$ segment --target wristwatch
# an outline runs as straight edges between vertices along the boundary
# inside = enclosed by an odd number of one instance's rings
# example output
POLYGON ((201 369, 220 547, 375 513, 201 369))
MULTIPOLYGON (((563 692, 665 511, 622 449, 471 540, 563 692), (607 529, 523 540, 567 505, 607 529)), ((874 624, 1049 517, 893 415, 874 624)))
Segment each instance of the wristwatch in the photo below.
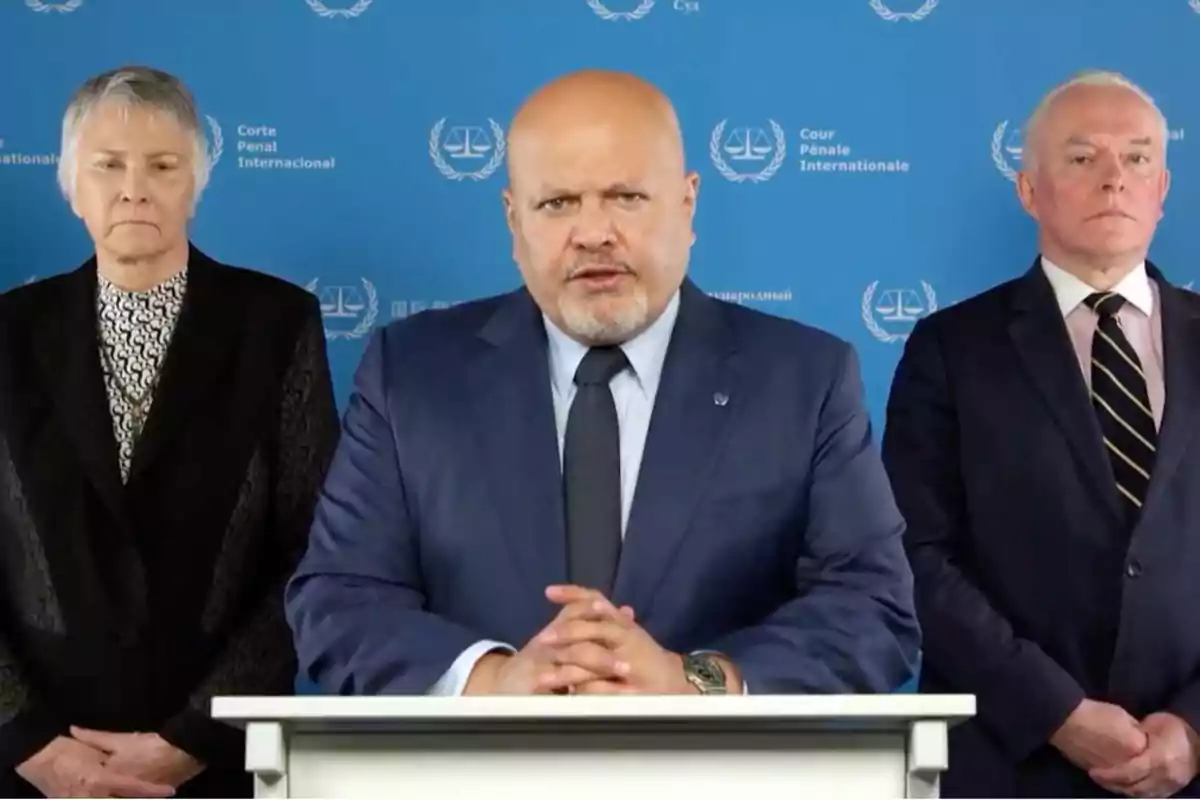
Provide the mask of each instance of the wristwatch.
POLYGON ((702 653, 682 654, 684 674, 687 680, 703 695, 718 695, 727 693, 725 672, 716 659, 710 655, 702 653))

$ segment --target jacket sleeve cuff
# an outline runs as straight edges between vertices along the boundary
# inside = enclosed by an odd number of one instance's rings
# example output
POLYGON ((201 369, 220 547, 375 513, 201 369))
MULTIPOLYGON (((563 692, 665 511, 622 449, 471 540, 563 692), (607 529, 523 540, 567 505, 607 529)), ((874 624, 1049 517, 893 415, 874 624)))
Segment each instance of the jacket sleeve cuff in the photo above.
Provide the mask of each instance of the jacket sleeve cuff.
POLYGON ((1018 660, 1020 669, 1006 669, 979 698, 980 718, 1001 743, 1014 760, 1020 761, 1048 742, 1078 705, 1086 698, 1086 694, 1074 679, 1040 650, 1026 643, 1018 660))
POLYGON ((0 728, 0 768, 8 771, 16 768, 59 736, 69 736, 69 728, 52 713, 44 708, 35 706, 19 713, 0 728))
POLYGON ((193 710, 188 709, 172 717, 158 733, 168 743, 192 756, 207 766, 226 766, 235 768, 244 762, 244 733, 238 729, 193 710))
POLYGON ((1200 734, 1200 680, 1187 685, 1182 691, 1175 696, 1166 710, 1184 720, 1196 733, 1200 734))

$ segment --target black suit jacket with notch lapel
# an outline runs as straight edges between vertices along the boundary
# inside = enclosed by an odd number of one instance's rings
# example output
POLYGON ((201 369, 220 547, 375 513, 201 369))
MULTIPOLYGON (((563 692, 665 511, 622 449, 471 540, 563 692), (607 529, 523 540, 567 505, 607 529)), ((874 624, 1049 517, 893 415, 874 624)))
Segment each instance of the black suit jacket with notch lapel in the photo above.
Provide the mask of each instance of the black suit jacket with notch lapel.
MULTIPOLYGON (((1083 697, 1115 703, 1139 719, 1156 711, 1172 711, 1200 729, 1200 519, 1200 333, 1200 296, 1170 285, 1152 264, 1147 271, 1159 290, 1166 396, 1157 460, 1142 515, 1131 536, 1126 532, 1109 460, 1082 372, 1050 283, 1037 261, 1026 275, 919 321, 906 345, 889 398, 883 453, 899 505, 907 521, 906 546, 914 572, 918 614, 924 635, 921 687, 926 692, 964 692, 978 695, 978 717, 951 730, 949 772, 942 783, 945 796, 1095 796, 1104 792, 1047 742, 1083 697)), ((1195 796, 1200 781, 1183 792, 1195 796)))
POLYGON ((305 550, 314 502, 334 447, 338 426, 319 307, 311 293, 268 275, 216 263, 193 247, 190 252, 188 286, 147 423, 136 447, 127 484, 122 484, 98 349, 95 301, 97 276, 94 258, 75 271, 0 294, 0 718, 0 795, 30 791, 12 769, 71 725, 116 731, 153 731, 209 764, 207 771, 184 787, 186 795, 248 794, 240 731, 209 719, 209 700, 219 694, 291 694, 296 665, 282 604, 282 588, 305 550))

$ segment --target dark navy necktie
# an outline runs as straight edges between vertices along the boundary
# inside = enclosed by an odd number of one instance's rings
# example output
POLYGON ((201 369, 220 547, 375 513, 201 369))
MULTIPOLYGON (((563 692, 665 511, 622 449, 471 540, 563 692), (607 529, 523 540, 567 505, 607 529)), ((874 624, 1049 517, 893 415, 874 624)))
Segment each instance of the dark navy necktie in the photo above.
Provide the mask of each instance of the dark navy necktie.
POLYGON ((567 536, 568 578, 571 583, 610 594, 620 554, 622 536, 621 479, 618 419, 609 381, 629 364, 619 346, 592 347, 578 366, 574 379, 577 389, 568 416, 563 455, 564 496, 567 536))

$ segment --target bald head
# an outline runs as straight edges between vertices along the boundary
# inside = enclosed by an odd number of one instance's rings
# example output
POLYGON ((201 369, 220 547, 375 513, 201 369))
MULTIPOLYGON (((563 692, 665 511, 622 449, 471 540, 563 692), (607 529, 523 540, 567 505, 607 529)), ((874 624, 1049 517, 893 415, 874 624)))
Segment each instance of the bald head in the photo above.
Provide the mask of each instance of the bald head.
POLYGON ((514 255, 530 292, 545 314, 564 332, 587 344, 618 343, 637 335, 661 315, 683 280, 694 236, 691 227, 700 178, 686 171, 680 124, 669 100, 655 87, 632 75, 601 71, 586 71, 566 75, 539 89, 524 103, 510 125, 508 163, 510 182, 504 193, 507 221, 513 234, 514 255))
POLYGON ((651 83, 631 74, 601 70, 586 70, 563 76, 540 88, 522 104, 510 125, 508 167, 510 182, 516 180, 527 154, 541 149, 546 141, 568 137, 589 137, 596 140, 617 135, 644 137, 643 141, 657 149, 659 155, 682 176, 685 169, 683 139, 677 115, 669 99, 651 83))

